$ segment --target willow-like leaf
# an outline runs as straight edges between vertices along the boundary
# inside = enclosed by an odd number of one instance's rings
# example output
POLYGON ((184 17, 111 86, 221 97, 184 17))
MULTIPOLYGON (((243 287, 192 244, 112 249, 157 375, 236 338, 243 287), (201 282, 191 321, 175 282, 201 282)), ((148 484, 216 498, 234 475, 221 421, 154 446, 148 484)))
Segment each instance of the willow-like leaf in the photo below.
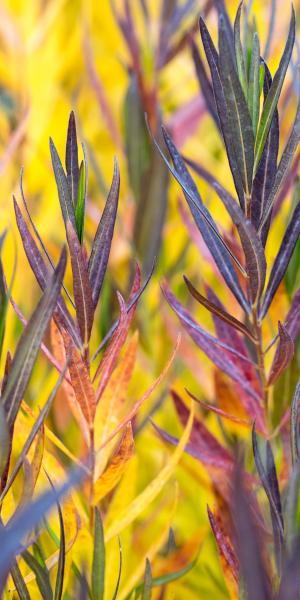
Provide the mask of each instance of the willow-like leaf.
POLYGON ((239 78, 245 97, 247 97, 247 80, 245 64, 243 48, 242 48, 240 28, 241 14, 243 4, 242 1, 239 5, 238 10, 236 14, 234 25, 234 38, 235 52, 237 67, 238 74, 239 78))
POLYGON ((67 177, 64 171, 62 164, 55 146, 52 139, 50 137, 50 150, 52 162, 57 188, 59 199, 60 204, 64 222, 66 224, 67 220, 70 220, 74 228, 76 228, 75 217, 75 209, 73 204, 68 182, 67 177))
POLYGON ((292 338, 288 332, 279 320, 278 324, 279 336, 279 342, 278 347, 275 354, 268 379, 268 385, 273 385, 277 380, 281 374, 286 368, 292 359, 294 354, 294 343, 292 338))
POLYGON ((280 190, 288 176, 291 165, 300 140, 300 100, 299 98, 296 116, 288 141, 283 152, 277 169, 275 178, 259 228, 259 230, 262 230, 270 215, 275 201, 280 190))
POLYGON ((249 312, 249 306, 243 293, 231 261, 232 260, 245 275, 245 272, 242 266, 231 251, 220 235, 214 222, 210 214, 204 205, 195 184, 188 171, 181 156, 167 132, 163 128, 164 137, 174 165, 174 170, 169 163, 155 140, 154 142, 163 159, 171 172, 181 186, 199 230, 222 275, 230 289, 246 312, 249 312))
MULTIPOLYGON (((276 108, 274 113, 264 149, 258 167, 253 183, 251 203, 251 220, 255 228, 258 229, 264 215, 273 184, 274 184, 277 168, 277 163, 279 144, 279 120, 278 109, 276 108)), ((266 100, 272 82, 272 78, 269 70, 266 64, 264 64, 264 96, 266 100)), ((261 232, 261 239, 264 246, 266 242, 267 236, 269 229, 271 213, 261 232)))
POLYGON ((212 313, 216 315, 221 319, 248 337, 251 341, 255 342, 256 341, 254 336, 247 326, 242 323, 234 317, 215 304, 198 292, 186 276, 183 276, 185 282, 190 292, 195 299, 212 313))
POLYGON ((253 36, 252 50, 250 68, 249 73, 248 98, 248 105, 253 127, 254 139, 256 135, 259 117, 260 101, 260 87, 259 83, 260 71, 260 50, 259 37, 256 31, 253 36))
POLYGON ((232 379, 241 385, 242 388, 253 398, 260 402, 258 394, 255 391, 237 368, 233 360, 228 355, 229 352, 234 356, 236 353, 242 359, 247 360, 247 358, 241 355, 227 345, 205 331, 197 324, 186 310, 165 285, 163 291, 166 298, 171 307, 177 315, 185 329, 194 341, 219 369, 223 371, 232 379))
POLYGON ((22 553, 22 557, 30 569, 34 573, 37 585, 41 594, 41 597, 45 600, 53 600, 53 594, 50 581, 49 572, 47 568, 45 569, 40 563, 35 556, 31 554, 27 549, 22 553))
POLYGON ((259 238, 254 228, 249 220, 245 216, 240 208, 226 189, 209 173, 194 161, 188 160, 188 164, 203 178, 214 188, 225 207, 238 230, 245 256, 252 304, 257 304, 264 288, 266 272, 266 261, 263 247, 259 238))
POLYGON ((277 551, 277 556, 282 556, 284 535, 284 529, 279 492, 275 467, 273 457, 271 454, 271 448, 267 449, 268 461, 270 470, 266 471, 261 458, 259 451, 255 427, 255 423, 252 430, 252 437, 253 451, 256 467, 269 502, 270 510, 273 526, 275 540, 278 542, 277 551))
POLYGON ((31 598, 25 582, 20 569, 16 561, 14 561, 13 565, 10 570, 10 573, 14 583, 17 592, 19 596, 20 600, 31 600, 31 598))
POLYGON ((104 596, 104 589, 105 567, 105 550, 103 526, 100 512, 98 508, 95 508, 94 515, 94 547, 93 552, 92 575, 92 584, 91 588, 93 600, 103 600, 104 596))
POLYGON ((234 149, 234 138, 235 132, 231 130, 227 117, 227 109, 224 92, 219 70, 219 56, 203 19, 200 17, 199 23, 201 36, 203 45, 211 73, 213 89, 219 118, 223 136, 231 171, 241 207, 243 210, 245 205, 243 185, 238 166, 237 158, 234 149))
POLYGON ((90 282, 93 292, 93 297, 94 307, 98 306, 97 305, 103 282, 107 266, 110 250, 113 234, 116 216, 119 196, 120 178, 118 163, 115 158, 114 165, 114 171, 112 183, 102 215, 94 239, 88 267, 90 282))
POLYGON ((151 600, 151 598, 152 592, 151 594, 152 586, 152 574, 150 562, 147 557, 145 568, 143 585, 141 593, 141 600, 151 600))
POLYGON ((192 39, 191 46, 192 56, 195 68, 196 73, 200 87, 202 93, 205 100, 206 106, 218 129, 220 129, 220 123, 218 115, 216 108, 216 103, 212 86, 207 75, 202 59, 198 50, 197 46, 192 39))
POLYGON ((248 202, 251 194, 254 157, 254 138, 251 120, 246 100, 232 60, 232 55, 228 41, 225 28, 224 19, 220 16, 219 23, 219 67, 226 103, 228 124, 230 128, 234 133, 233 140, 233 146, 244 191, 248 202))
MULTIPOLYGON (((29 263, 38 283, 43 291, 45 290, 50 276, 50 273, 46 266, 43 258, 35 242, 23 217, 15 198, 14 199, 14 206, 17 225, 22 241, 24 250, 26 254, 29 263)), ((80 336, 66 305, 63 298, 59 295, 54 315, 57 319, 58 323, 63 325, 69 333, 77 346, 81 348, 81 343, 80 336)))
POLYGON ((295 38, 295 14, 293 6, 287 41, 280 61, 279 67, 276 72, 264 106, 261 115, 256 139, 255 148, 254 173, 255 174, 262 155, 274 113, 276 109, 287 70, 291 59, 295 38))
POLYGON ((88 345, 92 329, 94 314, 94 308, 91 284, 89 278, 86 257, 83 249, 74 230, 70 221, 66 222, 67 238, 70 252, 73 280, 73 287, 76 310, 76 314, 82 341, 86 348, 88 345))
POLYGON ((235 581, 239 581, 239 568, 238 559, 235 553, 229 538, 224 531, 221 525, 219 520, 213 513, 207 505, 208 516, 211 528, 215 537, 219 552, 221 556, 225 561, 235 581))
POLYGON ((293 213, 289 224, 284 235, 280 248, 272 268, 267 287, 263 300, 260 312, 260 318, 262 319, 266 314, 270 306, 276 292, 286 272, 292 255, 300 233, 300 201, 296 207, 293 213))
POLYGON ((77 137, 75 116, 73 111, 71 111, 69 119, 67 136, 66 147, 66 159, 65 163, 67 175, 67 180, 72 201, 74 208, 76 207, 78 193, 79 175, 78 152, 77 137))
POLYGON ((78 191, 76 200, 75 213, 75 218, 78 237, 81 245, 83 241, 84 230, 85 210, 86 193, 84 161, 81 161, 79 172, 78 191))
POLYGON ((1 402, 5 412, 7 421, 9 425, 13 424, 17 414, 33 368, 43 337, 54 311, 60 291, 66 265, 66 250, 64 249, 62 253, 57 267, 53 275, 50 279, 46 289, 19 341, 12 363, 4 392, 1 398, 1 402))
POLYGON ((122 571, 123 558, 122 547, 120 539, 120 536, 118 536, 119 552, 119 568, 117 581, 112 600, 116 600, 117 599, 120 583, 122 571))
POLYGON ((292 462, 294 466, 299 460, 299 417, 300 409, 299 411, 300 393, 300 380, 296 387, 293 398, 292 402, 291 411, 291 448, 292 462))

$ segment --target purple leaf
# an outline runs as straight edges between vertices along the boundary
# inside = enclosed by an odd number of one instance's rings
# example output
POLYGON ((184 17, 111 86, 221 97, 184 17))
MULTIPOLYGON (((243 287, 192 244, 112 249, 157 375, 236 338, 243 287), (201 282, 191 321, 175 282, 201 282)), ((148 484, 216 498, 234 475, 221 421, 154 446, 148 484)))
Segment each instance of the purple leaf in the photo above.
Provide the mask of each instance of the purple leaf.
POLYGON ((163 129, 164 138, 172 159, 174 166, 173 170, 157 144, 157 147, 170 170, 181 186, 183 190, 193 216, 200 232, 220 271, 229 288, 237 299, 246 312, 249 312, 249 306, 241 288, 235 271, 232 264, 231 259, 239 266, 240 270, 244 271, 243 268, 234 256, 220 235, 210 214, 204 205, 195 184, 186 167, 183 160, 167 132, 163 129))
POLYGON ((66 223, 67 237, 70 252, 73 280, 73 287, 77 319, 82 341, 85 347, 87 348, 91 333, 94 315, 94 308, 92 295, 92 291, 89 279, 86 256, 83 248, 80 244, 77 234, 74 230, 70 221, 66 223))
POLYGON ((294 354, 294 344, 293 340, 285 327, 278 321, 279 337, 279 343, 275 353, 274 359, 271 368, 268 380, 268 385, 273 385, 281 374, 285 369, 288 365, 292 359, 294 354))
MULTIPOLYGON (((232 468, 233 464, 233 460, 230 454, 209 431, 203 423, 194 418, 193 426, 189 442, 185 448, 186 452, 201 462, 208 465, 227 470, 232 468)), ((183 426, 185 425, 188 417, 188 412, 182 400, 176 392, 171 391, 176 410, 183 426)), ((166 441, 176 446, 179 440, 165 431, 152 422, 158 434, 166 441)))
POLYGON ((115 158, 114 165, 114 170, 112 183, 102 215, 96 232, 88 265, 89 275, 91 285, 93 293, 93 299, 94 307, 96 308, 101 290, 107 266, 111 245, 116 217, 119 196, 120 180, 120 175, 117 161, 115 158))
POLYGON ((290 168, 300 140, 300 98, 299 100, 295 120, 288 140, 280 160, 277 170, 273 186, 269 195, 266 207, 265 208, 264 214, 260 224, 260 230, 262 230, 268 220, 271 213, 274 202, 276 199, 289 174, 290 168))
POLYGON ((203 306, 213 314, 219 317, 223 321, 240 332, 247 336, 251 341, 255 342, 256 339, 248 327, 231 315, 222 307, 221 303, 216 304, 212 301, 206 298, 201 294, 197 290, 186 276, 183 276, 185 282, 189 291, 194 298, 203 306))
POLYGON ((263 290, 265 281, 266 271, 266 261, 263 247, 259 238, 252 224, 246 217, 229 192, 209 173, 194 161, 188 160, 188 164, 194 169, 196 173, 211 185, 215 190, 238 230, 245 256, 248 277, 251 294, 252 303, 256 304, 263 290))
POLYGON ((212 117, 218 129, 220 129, 220 123, 218 115, 216 109, 216 104, 213 89, 211 84, 206 73, 202 59, 198 50, 197 46, 192 39, 191 46, 192 56, 194 63, 196 73, 203 96, 204 97, 207 109, 212 117))
POLYGON ((171 307, 177 315, 185 329, 194 341, 211 360, 214 364, 242 387, 250 397, 256 400, 259 405, 261 399, 257 393, 245 379, 243 375, 236 366, 234 362, 229 358, 228 354, 237 355, 243 360, 247 361, 248 359, 241 355, 232 348, 211 335, 204 330, 197 324, 186 310, 166 286, 164 286, 163 291, 166 298, 171 307), (224 350, 228 351, 225 354, 224 350))
MULTIPOLYGON (((263 217, 271 190, 276 177, 278 151, 279 147, 279 119, 278 110, 276 109, 273 116, 271 126, 254 181, 253 182, 251 202, 251 221, 257 230, 263 217)), ((264 88, 264 95, 266 100, 267 95, 272 83, 272 78, 269 69, 264 62, 265 71, 264 88)), ((271 213, 269 219, 261 233, 262 244, 265 246, 271 218, 271 213)))
POLYGON ((60 204, 64 222, 66 226, 67 220, 70 220, 74 228, 76 228, 75 219, 75 213, 67 178, 57 151, 52 139, 50 137, 50 150, 52 162, 57 188, 59 199, 60 204))
POLYGON ((271 271, 266 291, 263 300, 260 312, 260 318, 263 319, 267 312, 270 306, 276 292, 284 276, 288 266, 300 233, 300 201, 294 211, 284 236, 278 253, 271 271))
MULTIPOLYGON (((30 232, 17 203, 14 197, 14 206, 17 224, 27 258, 38 283, 43 291, 46 288, 50 274, 46 266, 42 256, 30 232)), ((54 316, 59 324, 64 326, 71 336, 77 347, 81 347, 81 341, 76 327, 64 301, 61 295, 59 295, 55 311, 54 316)))
POLYGON ((60 291, 66 265, 66 251, 65 248, 62 252, 58 265, 51 278, 48 278, 47 286, 44 293, 28 323, 22 334, 12 361, 4 391, 1 397, 1 403, 4 408, 7 422, 10 426, 14 423, 17 414, 32 371, 44 334, 51 319, 55 308, 60 291))
POLYGON ((66 147, 66 164, 67 180, 74 208, 75 208, 77 200, 78 185, 79 179, 79 172, 78 153, 77 138, 75 116, 73 110, 70 114, 68 127, 66 147))
POLYGON ((245 205, 243 186, 238 167, 237 158, 234 149, 234 137, 235 133, 229 126, 227 115, 227 108, 225 99, 223 86, 220 75, 219 68, 219 57, 203 19, 200 17, 199 21, 201 38, 211 73, 213 87, 216 104, 226 150, 230 167, 240 204, 241 207, 244 211, 245 205))

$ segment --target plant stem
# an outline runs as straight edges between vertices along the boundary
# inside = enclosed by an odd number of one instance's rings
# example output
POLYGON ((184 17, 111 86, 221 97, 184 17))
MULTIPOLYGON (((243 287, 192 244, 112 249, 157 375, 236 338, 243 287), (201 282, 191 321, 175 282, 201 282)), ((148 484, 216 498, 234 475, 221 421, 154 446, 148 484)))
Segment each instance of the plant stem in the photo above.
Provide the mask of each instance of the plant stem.
POLYGON ((255 344, 257 356, 257 361, 259 374, 263 390, 263 394, 264 402, 266 409, 268 408, 268 388, 266 375, 265 368, 264 354, 262 342, 262 329, 260 321, 258 319, 256 306, 254 306, 252 310, 253 327, 255 334, 256 340, 255 344))

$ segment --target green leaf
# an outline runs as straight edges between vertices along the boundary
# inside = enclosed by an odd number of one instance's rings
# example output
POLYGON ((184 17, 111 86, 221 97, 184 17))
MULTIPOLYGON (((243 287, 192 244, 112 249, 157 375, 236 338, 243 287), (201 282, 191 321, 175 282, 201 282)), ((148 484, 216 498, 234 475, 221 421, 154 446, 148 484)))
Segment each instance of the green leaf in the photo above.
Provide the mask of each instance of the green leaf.
POLYGON ((103 525, 100 512, 96 507, 94 515, 95 522, 94 527, 94 545, 92 569, 92 585, 91 587, 93 600, 103 600, 104 596, 105 570, 105 551, 104 536, 103 525))
POLYGON ((39 589, 41 593, 43 600, 52 600, 53 596, 48 569, 45 569, 35 557, 26 550, 21 554, 26 563, 29 567, 34 573, 36 578, 36 582, 39 589))
POLYGON ((65 567, 65 553, 66 555, 65 538, 64 525, 62 511, 59 502, 57 502, 57 506, 58 510, 60 527, 60 541, 59 554, 58 567, 55 588, 54 596, 54 600, 61 600, 62 596, 63 588, 64 577, 65 567))
POLYGON ((220 73, 223 85, 228 115, 228 119, 231 130, 235 132, 233 139, 234 149, 239 171, 241 177, 246 198, 250 198, 252 182, 254 154, 254 139, 251 119, 245 97, 233 63, 229 44, 227 38, 222 16, 219 21, 219 57, 220 73))
POLYGON ((10 570, 10 573, 14 583, 16 589, 19 596, 20 600, 31 600, 30 597, 27 587, 21 572, 18 565, 16 561, 15 560, 10 570))
MULTIPOLYGON (((156 577, 152 577, 152 588, 166 585, 175 581, 181 578, 194 568, 198 560, 198 554, 195 559, 180 570, 169 573, 156 577)), ((136 594, 139 594, 142 590, 144 584, 139 584, 135 589, 136 594)))
POLYGON ((152 575, 150 562, 147 557, 146 562, 144 576, 144 580, 142 589, 141 600, 151 600, 152 580, 152 575))
POLYGON ((67 175, 67 179, 70 193, 73 205, 74 207, 76 204, 79 174, 78 155, 77 137, 75 116, 73 110, 70 114, 68 127, 66 147, 66 158, 65 162, 67 175))
POLYGON ((74 209, 69 186, 67 178, 57 151, 52 139, 50 137, 50 150, 53 168, 54 173, 56 182, 60 205, 65 224, 69 218, 75 230, 76 228, 74 209))
POLYGON ((247 97, 247 79, 245 63, 243 50, 241 42, 240 26, 241 14, 243 3, 241 2, 238 9, 235 20, 234 25, 234 37, 235 51, 238 73, 239 78, 245 97, 247 97))
POLYGON ((82 245, 84 231, 85 209, 85 179, 84 164, 82 160, 81 162, 79 172, 79 177, 77 198, 76 202, 75 213, 76 228, 79 240, 82 245))
POLYGON ((256 136, 257 127, 259 118, 260 98, 260 47, 258 35, 255 31, 253 36, 252 53, 251 58, 249 78, 248 97, 248 105, 250 114, 252 121, 254 137, 256 136))
POLYGON ((259 124, 255 146, 254 173, 255 175, 264 148, 275 110, 277 106, 279 98, 291 57, 295 39, 295 12, 293 6, 288 37, 280 62, 279 66, 276 72, 263 109, 259 124))

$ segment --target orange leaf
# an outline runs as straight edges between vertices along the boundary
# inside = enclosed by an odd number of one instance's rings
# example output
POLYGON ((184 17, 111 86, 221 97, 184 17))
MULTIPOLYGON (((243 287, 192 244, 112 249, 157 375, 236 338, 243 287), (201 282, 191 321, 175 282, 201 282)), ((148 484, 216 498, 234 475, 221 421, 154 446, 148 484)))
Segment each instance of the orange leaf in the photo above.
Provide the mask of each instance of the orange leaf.
POLYGON ((97 505, 101 499, 114 489, 119 482, 126 468, 126 466, 132 455, 134 447, 134 443, 131 423, 128 423, 124 434, 121 440, 119 447, 113 457, 108 467, 98 480, 94 485, 93 505, 97 505))

